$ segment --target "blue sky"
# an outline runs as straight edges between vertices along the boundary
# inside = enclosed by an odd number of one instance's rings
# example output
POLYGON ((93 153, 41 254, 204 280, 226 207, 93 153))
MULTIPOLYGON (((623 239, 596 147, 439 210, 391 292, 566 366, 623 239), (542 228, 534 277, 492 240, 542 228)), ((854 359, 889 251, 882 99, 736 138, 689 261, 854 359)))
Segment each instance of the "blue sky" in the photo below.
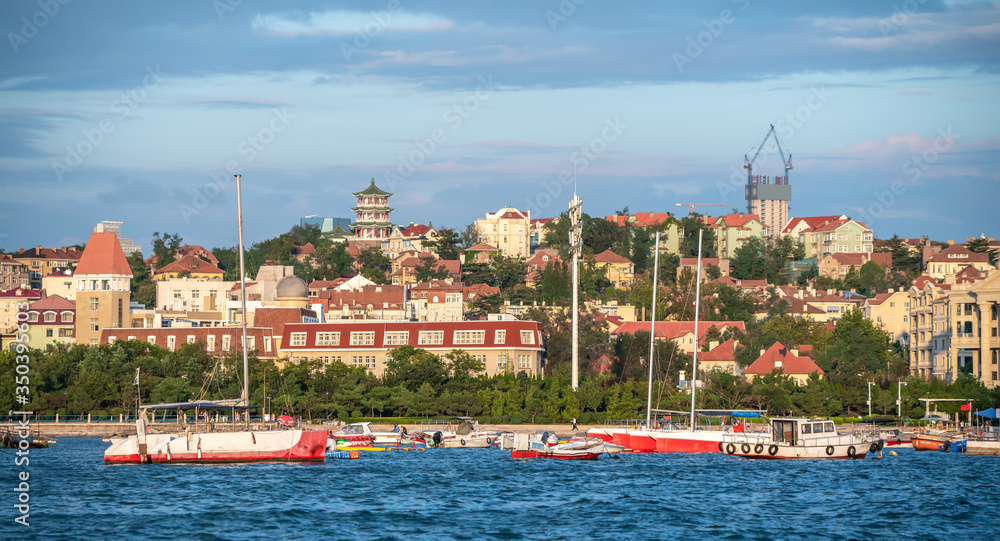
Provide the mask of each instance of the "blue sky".
MULTIPOLYGON (((675 202, 727 203, 711 211, 744 209, 742 161, 773 123, 794 161, 792 216, 844 214, 869 222, 878 237, 927 235, 940 240, 1000 234, 1000 7, 996 2, 919 0, 814 2, 743 0, 625 3, 596 0, 513 2, 274 2, 226 0, 164 3, 56 1, 0 3, 0 188, 0 250, 84 242, 98 220, 115 220, 148 251, 153 231, 178 232, 187 242, 212 247, 236 244, 235 191, 228 168, 243 173, 247 243, 281 234, 307 215, 351 217, 352 197, 372 179, 393 193, 394 223, 418 222, 459 228, 505 205, 531 210, 533 217, 556 216, 571 199, 574 158, 585 212, 602 217, 626 206, 632 211, 680 211, 675 202)), ((754 169, 757 174, 780 174, 780 161, 769 144, 754 169)))

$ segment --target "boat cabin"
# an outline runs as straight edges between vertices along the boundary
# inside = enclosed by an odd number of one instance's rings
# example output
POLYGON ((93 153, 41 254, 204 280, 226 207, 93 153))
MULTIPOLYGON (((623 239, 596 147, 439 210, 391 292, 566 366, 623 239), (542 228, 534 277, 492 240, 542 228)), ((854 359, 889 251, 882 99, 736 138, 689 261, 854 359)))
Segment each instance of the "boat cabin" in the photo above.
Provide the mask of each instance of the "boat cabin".
POLYGON ((824 438, 829 438, 838 435, 834 422, 829 420, 798 418, 771 419, 773 441, 782 442, 795 446, 797 441, 824 438))

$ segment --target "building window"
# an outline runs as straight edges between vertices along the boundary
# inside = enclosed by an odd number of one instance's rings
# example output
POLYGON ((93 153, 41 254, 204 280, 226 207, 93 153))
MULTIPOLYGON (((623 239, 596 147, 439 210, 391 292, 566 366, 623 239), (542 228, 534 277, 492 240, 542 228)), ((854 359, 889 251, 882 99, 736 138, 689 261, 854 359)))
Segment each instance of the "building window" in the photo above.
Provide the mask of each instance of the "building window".
POLYGON ((99 299, 95 298, 91 298, 90 301, 90 310, 93 311, 98 311, 99 309, 99 299))
POLYGON ((271 337, 266 337, 264 338, 264 342, 265 352, 267 353, 271 352, 271 337))
POLYGON ((497 356, 497 371, 505 371, 508 367, 508 356, 507 352, 500 352, 497 356))
POLYGON ((891 323, 895 323, 895 316, 891 316, 893 315, 889 316, 889 322, 891 323))
POLYGON ((351 332, 350 341, 350 345, 374 345, 374 340, 375 332, 351 332))
POLYGON ((209 335, 207 338, 207 351, 215 351, 216 338, 215 335, 209 335))
POLYGON ((193 335, 188 335, 186 340, 188 344, 194 344, 196 341, 196 337, 193 335))
POLYGON ((520 331, 521 339, 521 343, 524 345, 530 345, 534 344, 534 333, 531 331, 520 331))
POLYGON ((317 333, 316 344, 318 346, 338 346, 340 341, 340 332, 321 332, 317 333))
POLYGON ((48 323, 55 322, 56 318, 56 314, 53 312, 45 312, 44 315, 44 321, 48 323))
POLYGON ((156 343, 156 337, 151 335, 149 336, 147 336, 147 342, 152 345, 155 345, 156 343))
POLYGON ((484 344, 485 338, 485 331, 455 331, 454 336, 454 344, 484 344))
POLYGON ((306 334, 308 333, 302 332, 296 333, 291 333, 290 338, 290 346, 305 346, 306 342, 306 334))
POLYGON ((384 336, 384 346, 397 346, 404 345, 408 344, 408 332, 386 332, 384 336))
POLYGON ((442 331, 421 331, 419 334, 419 345, 442 345, 444 332, 442 331))
POLYGON ((71 312, 62 312, 62 322, 65 323, 72 323, 74 320, 74 314, 71 312))
POLYGON ((32 322, 33 323, 38 321, 38 316, 37 312, 29 312, 28 315, 28 322, 32 322))
POLYGON ((505 344, 506 331, 504 330, 496 330, 495 333, 495 344, 505 344))
POLYGON ((255 337, 251 336, 247 336, 247 350, 250 351, 255 351, 256 347, 255 346, 255 337))
POLYGON ((231 342, 231 336, 229 335, 223 335, 222 338, 222 351, 228 351, 230 350, 231 342))
POLYGON ((168 336, 167 339, 167 346, 168 350, 173 351, 175 348, 175 336, 168 336))
POLYGON ((46 329, 46 337, 53 337, 53 329, 49 328, 51 329, 46 329))
POLYGON ((108 339, 108 344, 114 344, 116 337, 113 336, 109 336, 108 339))
POLYGON ((526 369, 530 368, 530 355, 524 354, 518 354, 518 369, 526 369))
POLYGON ((96 318, 91 318, 90 321, 90 331, 93 332, 98 332, 99 330, 99 320, 96 318))

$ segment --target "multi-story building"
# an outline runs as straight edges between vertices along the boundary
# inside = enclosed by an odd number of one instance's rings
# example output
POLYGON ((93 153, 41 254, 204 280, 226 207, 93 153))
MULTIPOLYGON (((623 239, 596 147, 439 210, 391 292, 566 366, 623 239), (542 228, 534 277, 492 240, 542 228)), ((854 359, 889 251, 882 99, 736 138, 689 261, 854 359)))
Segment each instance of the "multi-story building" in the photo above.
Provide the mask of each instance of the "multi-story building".
POLYGON ((918 278, 910 290, 910 372, 924 378, 952 381, 962 372, 972 374, 990 389, 1000 384, 1000 341, 998 323, 998 306, 1000 302, 1000 272, 995 271, 978 280, 958 281, 954 283, 938 284, 926 275, 918 278))
POLYGON ((30 275, 27 264, 14 260, 10 255, 4 254, 0 254, 0 291, 5 290, 10 290, 25 287, 30 287, 30 275))
POLYGON ((165 279, 156 282, 156 308, 163 310, 206 312, 225 312, 227 298, 235 283, 231 281, 208 280, 188 277, 182 278, 165 279))
POLYGON ((464 305, 463 284, 459 282, 452 282, 441 280, 431 280, 433 281, 419 283, 409 288, 408 293, 408 319, 415 321, 462 321, 464 317, 464 305))
POLYGON ((791 187, 788 182, 788 174, 781 176, 774 176, 756 175, 749 177, 745 192, 745 197, 748 202, 747 213, 753 215, 759 216, 768 233, 776 236, 780 228, 787 223, 789 203, 792 195, 791 187))
POLYGON ((57 268, 50 274, 43 277, 42 284, 42 289, 49 295, 59 295, 68 300, 75 301, 76 286, 73 277, 75 270, 74 268, 57 268))
POLYGON ((286 324, 282 337, 281 355, 289 357, 292 362, 319 360, 326 363, 341 362, 349 366, 362 367, 380 378, 384 374, 387 360, 394 348, 408 345, 442 356, 456 349, 461 349, 483 363, 487 376, 512 372, 523 372, 533 376, 542 374, 544 350, 540 323, 531 321, 483 321, 460 322, 349 322, 318 324, 286 324))
POLYGON ((758 216, 750 214, 727 214, 714 219, 713 227, 715 234, 716 249, 719 258, 731 259, 735 256, 736 250, 742 246, 752 238, 756 237, 762 239, 768 236, 769 230, 767 226, 763 224, 758 216))
MULTIPOLYGON (((684 353, 693 354, 696 344, 694 331, 695 321, 657 321, 655 327, 655 340, 673 340, 684 353)), ((699 345, 704 343, 704 337, 709 328, 716 328, 720 333, 728 329, 742 333, 746 332, 745 322, 740 321, 729 321, 725 322, 701 322, 698 329, 699 336, 697 341, 699 345)), ((626 322, 611 333, 612 337, 624 334, 634 334, 639 331, 650 332, 651 321, 638 321, 636 322, 626 322)))
POLYGON ((799 239, 799 234, 805 231, 826 223, 838 220, 845 220, 849 219, 845 214, 838 216, 826 216, 804 217, 792 218, 785 224, 781 230, 781 235, 789 235, 795 239, 799 239))
POLYGON ((437 240, 438 233, 432 226, 412 223, 405 227, 395 226, 389 236, 381 242, 382 253, 391 259, 396 258, 399 254, 407 251, 422 252, 435 252, 431 248, 430 244, 437 240))
POLYGON ((892 254, 888 252, 858 253, 838 253, 829 254, 820 260, 818 264, 818 269, 819 275, 841 280, 845 279, 852 268, 858 270, 869 261, 873 261, 881 267, 887 273, 892 267, 892 254))
POLYGON ((25 287, 21 287, 13 289, 0 291, 0 334, 8 334, 14 331, 18 323, 18 314, 31 303, 36 301, 42 298, 42 291, 25 287))
POLYGON ((364 190, 352 194, 357 200, 357 206, 351 209, 356 215, 356 221, 350 225, 354 232, 354 239, 361 240, 375 240, 380 241, 389 237, 392 226, 389 216, 394 209, 390 208, 388 201, 394 194, 378 189, 372 177, 370 186, 364 190))
POLYGON ((29 305, 27 322, 29 326, 28 334, 30 347, 45 350, 48 345, 55 344, 75 344, 75 303, 57 295, 50 295, 29 305))
POLYGON ((75 301, 76 305, 75 332, 77 343, 95 345, 100 341, 101 329, 126 327, 130 322, 130 285, 133 274, 127 259, 119 244, 117 234, 108 233, 92 233, 76 268, 73 278, 76 285, 75 301))
POLYGON ((545 226, 552 222, 558 223, 558 218, 537 218, 530 220, 530 230, 531 234, 530 243, 532 250, 539 245, 547 245, 551 244, 550 239, 547 238, 548 233, 545 226))
POLYGON ((926 263, 926 274, 932 278, 943 281, 947 275, 955 275, 964 269, 971 266, 980 271, 993 270, 997 268, 990 264, 988 254, 969 251, 964 245, 955 244, 938 252, 929 258, 926 263))
MULTIPOLYGON (((100 343, 112 344, 119 340, 138 340, 173 351, 185 344, 201 344, 205 351, 213 356, 237 355, 242 353, 242 327, 183 327, 137 328, 127 327, 125 328, 104 328, 99 335, 100 343)), ((271 328, 247 327, 247 350, 261 359, 276 359, 277 345, 271 328)))
POLYGON ((799 240, 804 245, 806 258, 814 257, 820 260, 827 255, 835 253, 873 253, 873 231, 864 224, 847 218, 829 221, 804 230, 799 233, 799 240))
POLYGON ((592 261, 598 271, 604 268, 608 280, 615 289, 625 289, 630 287, 634 280, 634 271, 635 267, 631 260, 615 253, 609 248, 602 253, 591 256, 585 256, 585 260, 592 261))
POLYGON ((82 252, 74 248, 58 247, 44 248, 39 245, 34 248, 26 250, 22 248, 18 253, 12 256, 14 260, 27 265, 29 273, 29 286, 34 289, 41 289, 43 277, 49 275, 57 268, 65 268, 77 263, 81 257, 82 252))
POLYGON ((811 359, 807 356, 800 356, 796 349, 787 347, 776 341, 770 348, 762 351, 759 357, 744 370, 743 375, 746 380, 751 381, 756 377, 762 377, 772 373, 775 369, 788 376, 798 385, 805 385, 813 374, 817 374, 821 379, 824 375, 824 371, 811 359))
POLYGON ((910 306, 910 297, 908 292, 890 289, 888 293, 879 294, 873 297, 866 299, 862 308, 865 317, 884 330, 890 335, 892 341, 900 342, 904 346, 908 345, 910 328, 909 318, 910 306))
POLYGON ((330 321, 345 320, 362 320, 401 321, 407 318, 406 287, 397 285, 383 285, 371 284, 357 289, 347 288, 343 289, 337 288, 319 291, 317 296, 313 297, 314 301, 322 305, 325 312, 325 318, 330 321))
POLYGON ((485 218, 477 219, 474 224, 477 231, 480 242, 497 247, 505 257, 518 257, 526 259, 530 257, 530 242, 532 233, 530 223, 530 211, 523 212, 511 207, 505 207, 494 213, 487 213, 485 218))

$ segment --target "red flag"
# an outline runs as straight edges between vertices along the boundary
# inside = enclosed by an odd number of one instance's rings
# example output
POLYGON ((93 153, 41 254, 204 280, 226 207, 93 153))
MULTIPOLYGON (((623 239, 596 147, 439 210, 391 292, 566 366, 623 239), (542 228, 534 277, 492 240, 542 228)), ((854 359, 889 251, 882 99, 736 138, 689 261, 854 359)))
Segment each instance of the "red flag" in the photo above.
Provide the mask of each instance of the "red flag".
POLYGON ((972 407, 972 403, 971 402, 967 403, 969 404, 961 405, 960 410, 963 411, 971 411, 972 407))
POLYGON ((733 426, 733 432, 737 432, 736 433, 745 431, 746 425, 745 426, 746 421, 745 420, 733 426))

